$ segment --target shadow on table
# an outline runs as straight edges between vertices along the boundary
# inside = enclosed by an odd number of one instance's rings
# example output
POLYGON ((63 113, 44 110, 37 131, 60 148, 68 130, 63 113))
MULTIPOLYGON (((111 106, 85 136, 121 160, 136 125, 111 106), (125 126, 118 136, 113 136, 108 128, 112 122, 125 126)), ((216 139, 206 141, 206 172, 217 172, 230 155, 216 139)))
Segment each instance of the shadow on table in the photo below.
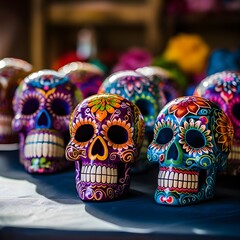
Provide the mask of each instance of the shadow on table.
POLYGON ((29 174, 25 171, 24 167, 20 164, 19 159, 19 153, 16 149, 15 151, 0 151, 0 175, 4 177, 19 180, 25 180, 30 182, 36 185, 36 191, 40 194, 51 200, 63 203, 70 204, 76 204, 83 203, 79 199, 75 187, 75 172, 73 168, 69 170, 63 172, 46 175, 29 174))

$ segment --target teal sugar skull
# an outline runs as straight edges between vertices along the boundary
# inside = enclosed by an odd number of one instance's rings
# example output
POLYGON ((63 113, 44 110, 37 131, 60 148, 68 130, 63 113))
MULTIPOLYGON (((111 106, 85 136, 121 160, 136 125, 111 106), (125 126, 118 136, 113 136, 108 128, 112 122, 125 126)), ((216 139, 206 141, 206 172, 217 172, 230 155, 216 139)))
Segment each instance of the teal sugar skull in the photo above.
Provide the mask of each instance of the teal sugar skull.
POLYGON ((219 107, 209 100, 199 97, 183 97, 173 100, 162 109, 157 118, 154 129, 154 138, 148 149, 148 157, 149 161, 159 162, 158 184, 154 197, 156 202, 160 204, 173 205, 188 205, 212 198, 214 196, 216 172, 226 167, 227 160, 233 137, 233 128, 231 123, 227 116, 219 107))
POLYGON ((163 93, 154 82, 144 75, 135 71, 131 70, 125 70, 114 73, 105 79, 99 89, 99 93, 106 93, 117 94, 129 100, 133 103, 137 105, 141 112, 143 116, 145 125, 145 135, 142 149, 140 155, 140 160, 136 162, 136 166, 132 169, 137 172, 144 170, 150 166, 147 160, 147 153, 146 155, 147 148, 153 137, 153 129, 156 117, 160 110, 165 104, 166 100, 163 93))

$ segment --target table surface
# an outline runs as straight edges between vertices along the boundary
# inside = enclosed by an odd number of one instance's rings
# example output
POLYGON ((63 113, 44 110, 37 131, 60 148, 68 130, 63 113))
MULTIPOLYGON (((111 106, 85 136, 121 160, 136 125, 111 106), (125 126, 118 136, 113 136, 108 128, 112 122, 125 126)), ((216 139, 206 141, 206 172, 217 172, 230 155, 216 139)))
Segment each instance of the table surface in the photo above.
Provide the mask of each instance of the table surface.
POLYGON ((19 155, 18 150, 0 152, 0 240, 21 239, 45 240, 50 239, 116 239, 184 239, 240 239, 240 177, 221 176, 217 177, 217 187, 214 199, 194 205, 181 207, 160 205, 155 202, 153 196, 156 186, 158 166, 142 174, 133 175, 128 197, 120 200, 109 202, 84 202, 79 199, 75 187, 75 175, 74 168, 68 171, 50 175, 33 175, 26 173, 19 161, 19 155))

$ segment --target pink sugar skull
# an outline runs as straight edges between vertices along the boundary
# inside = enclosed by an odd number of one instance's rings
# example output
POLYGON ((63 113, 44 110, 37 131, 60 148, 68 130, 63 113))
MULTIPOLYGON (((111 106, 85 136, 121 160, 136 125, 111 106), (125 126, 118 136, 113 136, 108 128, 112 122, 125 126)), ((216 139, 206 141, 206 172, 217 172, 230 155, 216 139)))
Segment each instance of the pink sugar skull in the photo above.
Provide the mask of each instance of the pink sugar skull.
POLYGON ((236 72, 232 71, 222 71, 224 72, 219 72, 209 76, 201 81, 201 82, 196 88, 194 94, 195 95, 204 97, 214 102, 227 114, 233 125, 234 131, 234 138, 232 148, 228 158, 228 168, 227 173, 233 175, 240 175, 240 74, 236 72))
POLYGON ((12 125, 11 125, 14 114, 12 104, 12 100, 16 89, 21 80, 30 73, 32 69, 32 65, 23 60, 15 58, 5 58, 0 61, 0 144, 4 150, 13 148, 15 146, 17 149, 18 145, 18 135, 12 131, 12 125))
POLYGON ((85 201, 110 201, 124 196, 128 189, 130 184, 130 167, 138 156, 142 144, 144 132, 144 123, 143 118, 137 106, 128 100, 115 94, 98 94, 87 98, 77 105, 72 115, 70 125, 70 134, 71 139, 66 148, 66 156, 68 160, 75 161, 76 171, 76 187, 80 198, 85 201))
POLYGON ((58 70, 58 71, 63 73, 67 75, 70 79, 81 91, 83 95, 83 98, 85 98, 92 95, 97 93, 100 86, 101 85, 104 73, 102 70, 95 65, 90 63, 82 62, 72 62, 70 63, 65 65, 58 70))
POLYGON ((15 115, 12 124, 14 131, 19 132, 20 142, 20 160, 23 164, 27 172, 32 173, 51 173, 59 171, 69 166, 69 162, 66 161, 64 152, 66 145, 69 140, 69 126, 70 116, 77 103, 81 98, 81 95, 78 89, 70 82, 69 78, 62 74, 51 70, 43 70, 33 73, 25 78, 19 86, 16 91, 13 103, 14 111, 15 115))

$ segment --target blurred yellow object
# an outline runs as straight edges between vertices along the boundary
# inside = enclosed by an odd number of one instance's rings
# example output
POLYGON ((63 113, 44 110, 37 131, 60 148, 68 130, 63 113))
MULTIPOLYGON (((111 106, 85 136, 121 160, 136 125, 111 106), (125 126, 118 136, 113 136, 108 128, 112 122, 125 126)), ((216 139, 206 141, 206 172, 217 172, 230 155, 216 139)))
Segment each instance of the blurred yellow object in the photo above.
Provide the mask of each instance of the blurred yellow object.
POLYGON ((166 60, 174 62, 179 65, 179 66, 185 73, 192 74, 199 74, 203 72, 207 63, 207 60, 210 53, 210 49, 206 42, 199 35, 195 34, 188 34, 183 33, 171 38, 168 43, 166 48, 163 54, 163 56, 166 60))

